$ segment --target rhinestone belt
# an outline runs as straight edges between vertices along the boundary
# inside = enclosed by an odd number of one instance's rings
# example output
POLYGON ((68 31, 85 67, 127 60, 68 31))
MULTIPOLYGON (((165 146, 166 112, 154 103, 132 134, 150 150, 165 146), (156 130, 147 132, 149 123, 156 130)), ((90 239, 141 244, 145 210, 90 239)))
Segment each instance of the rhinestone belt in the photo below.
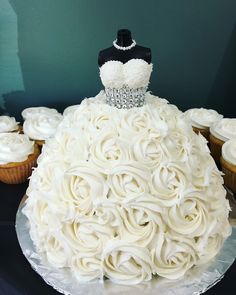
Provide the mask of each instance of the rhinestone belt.
POLYGON ((145 94, 147 90, 148 86, 144 87, 136 88, 137 89, 130 88, 126 85, 122 86, 124 87, 118 88, 111 88, 109 87, 105 88, 106 98, 106 103, 119 109, 129 109, 135 107, 140 107, 144 105, 145 101, 145 94))

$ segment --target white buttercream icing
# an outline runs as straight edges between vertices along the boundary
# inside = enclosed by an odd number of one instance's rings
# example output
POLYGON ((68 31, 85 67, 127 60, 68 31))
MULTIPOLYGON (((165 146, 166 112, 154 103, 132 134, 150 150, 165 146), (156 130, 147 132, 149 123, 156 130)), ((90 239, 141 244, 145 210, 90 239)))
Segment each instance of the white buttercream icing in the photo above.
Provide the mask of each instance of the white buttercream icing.
POLYGON ((23 125, 23 129, 24 133, 28 135, 31 139, 38 140, 45 140, 54 136, 57 128, 62 119, 62 115, 58 114, 54 114, 54 115, 50 114, 44 115, 46 114, 42 114, 38 115, 32 116, 25 120, 24 124, 23 125))
MULTIPOLYGON (((49 139, 44 146, 38 162, 38 168, 33 172, 27 192, 28 198, 24 211, 29 220, 31 237, 39 253, 44 253, 53 266, 69 268, 79 281, 88 281, 105 276, 117 284, 135 284, 148 281, 155 275, 173 279, 177 279, 184 275, 192 266, 206 262, 217 254, 224 240, 230 233, 230 227, 228 221, 229 204, 225 197, 222 176, 210 155, 206 140, 200 135, 195 134, 181 112, 165 100, 146 93, 146 104, 141 107, 128 110, 124 109, 120 110, 105 104, 106 98, 103 91, 97 97, 86 99, 74 110, 66 115, 57 130, 54 138, 49 139)), ((135 59, 125 64, 109 61, 100 68, 103 81, 107 86, 117 87, 126 80, 134 87, 147 82, 141 74, 139 81, 138 74, 147 66, 146 77, 152 68, 146 62, 135 59)))
POLYGON ((230 139, 236 139, 236 119, 226 118, 224 118, 214 124, 210 127, 210 132, 217 138, 221 139, 222 141, 226 141, 230 139))
POLYGON ((0 133, 9 132, 18 130, 19 126, 18 127, 19 122, 16 122, 15 118, 14 117, 4 116, 0 116, 0 133))
POLYGON ((222 155, 223 159, 231 164, 236 166, 236 139, 231 139, 224 143, 222 147, 222 155))
POLYGON ((63 114, 64 117, 68 115, 69 113, 73 113, 77 110, 79 105, 74 105, 70 106, 64 109, 63 114))
POLYGON ((208 128, 214 123, 218 121, 224 117, 214 110, 202 108, 192 108, 194 109, 190 109, 185 112, 186 117, 190 120, 192 126, 194 127, 201 128, 203 129, 208 128))
POLYGON ((194 248, 194 241, 191 239, 186 239, 176 236, 172 236, 168 233, 165 235, 162 233, 157 235, 156 244, 155 248, 152 249, 152 253, 153 261, 155 268, 155 272, 159 275, 165 277, 169 279, 177 279, 185 274, 187 270, 191 268, 197 261, 197 254, 194 248))
POLYGON ((58 114, 58 112, 57 110, 53 108, 44 107, 40 106, 42 107, 30 107, 23 110, 21 114, 24 120, 28 119, 37 115, 46 115, 51 116, 49 115, 54 115, 58 114))
POLYGON ((150 252, 143 247, 138 246, 134 244, 129 244, 129 242, 123 241, 114 240, 107 243, 102 255, 102 266, 105 276, 112 280, 113 282, 121 284, 136 284, 141 282, 148 281, 152 278, 152 273, 153 267, 150 252))
POLYGON ((142 59, 132 59, 125 63, 114 60, 109 61, 100 67, 100 75, 102 83, 106 87, 116 88, 120 88, 124 85, 126 85, 130 88, 135 88, 144 87, 148 85, 153 65, 148 63, 142 59))
POLYGON ((0 136, 0 164, 7 164, 13 162, 21 162, 25 161, 28 157, 28 156, 34 152, 34 142, 29 140, 28 136, 23 134, 13 133, 1 133, 0 136))

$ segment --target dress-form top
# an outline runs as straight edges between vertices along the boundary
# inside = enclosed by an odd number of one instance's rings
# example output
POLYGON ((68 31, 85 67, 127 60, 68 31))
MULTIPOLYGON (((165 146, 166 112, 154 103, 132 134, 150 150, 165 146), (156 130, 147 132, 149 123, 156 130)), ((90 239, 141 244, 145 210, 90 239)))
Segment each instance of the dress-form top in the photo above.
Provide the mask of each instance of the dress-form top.
POLYGON ((145 94, 147 90, 153 65, 148 63, 141 59, 132 59, 127 62, 123 63, 119 61, 112 60, 107 62, 100 67, 100 74, 101 80, 105 88, 106 97, 106 101, 109 105, 114 106, 118 108, 126 108, 139 107, 144 105, 145 101, 145 94))
POLYGON ((118 108, 126 108, 139 107, 145 105, 145 94, 147 90, 153 65, 148 63, 141 59, 132 59, 127 62, 123 63, 119 61, 112 60, 107 62, 100 67, 100 74, 101 80, 105 88, 106 97, 106 101, 109 105, 114 106, 118 108))
MULTIPOLYGON (((119 108, 129 108, 142 106, 145 102, 145 94, 147 90, 153 65, 148 62, 151 58, 150 49, 139 46, 135 47, 129 50, 120 50, 113 47, 103 50, 99 55, 100 74, 101 80, 105 88, 106 100, 109 105, 119 108), (143 58, 135 58, 138 56, 143 58)), ((132 42, 130 30, 119 30, 117 40, 121 39, 123 33, 123 38, 129 38, 132 42)))

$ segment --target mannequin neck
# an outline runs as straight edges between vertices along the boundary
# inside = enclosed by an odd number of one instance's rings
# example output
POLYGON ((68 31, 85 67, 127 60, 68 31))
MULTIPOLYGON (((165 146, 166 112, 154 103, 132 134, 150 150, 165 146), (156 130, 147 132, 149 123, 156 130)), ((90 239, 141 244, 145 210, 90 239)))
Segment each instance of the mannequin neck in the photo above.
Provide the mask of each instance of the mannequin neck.
POLYGON ((125 47, 130 46, 132 43, 132 38, 131 33, 130 31, 126 29, 121 29, 123 30, 119 30, 117 34, 117 39, 116 44, 120 46, 125 47))

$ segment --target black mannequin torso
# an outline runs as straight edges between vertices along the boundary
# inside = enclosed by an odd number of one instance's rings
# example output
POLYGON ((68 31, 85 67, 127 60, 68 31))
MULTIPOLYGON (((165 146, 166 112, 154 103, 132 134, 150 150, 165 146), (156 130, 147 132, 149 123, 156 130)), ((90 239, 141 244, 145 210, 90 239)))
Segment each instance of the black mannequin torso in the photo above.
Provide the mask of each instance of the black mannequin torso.
MULTIPOLYGON (((137 45, 132 48, 128 50, 122 50, 118 49, 113 46, 100 51, 99 53, 98 60, 99 67, 100 67, 106 62, 112 60, 117 60, 123 62, 121 63, 125 63, 131 59, 142 59, 149 63, 151 63, 151 52, 150 48, 147 48, 137 45)), ((117 34, 117 45, 124 47, 130 46, 132 43, 131 31, 124 29, 123 30, 119 30, 117 34)))

